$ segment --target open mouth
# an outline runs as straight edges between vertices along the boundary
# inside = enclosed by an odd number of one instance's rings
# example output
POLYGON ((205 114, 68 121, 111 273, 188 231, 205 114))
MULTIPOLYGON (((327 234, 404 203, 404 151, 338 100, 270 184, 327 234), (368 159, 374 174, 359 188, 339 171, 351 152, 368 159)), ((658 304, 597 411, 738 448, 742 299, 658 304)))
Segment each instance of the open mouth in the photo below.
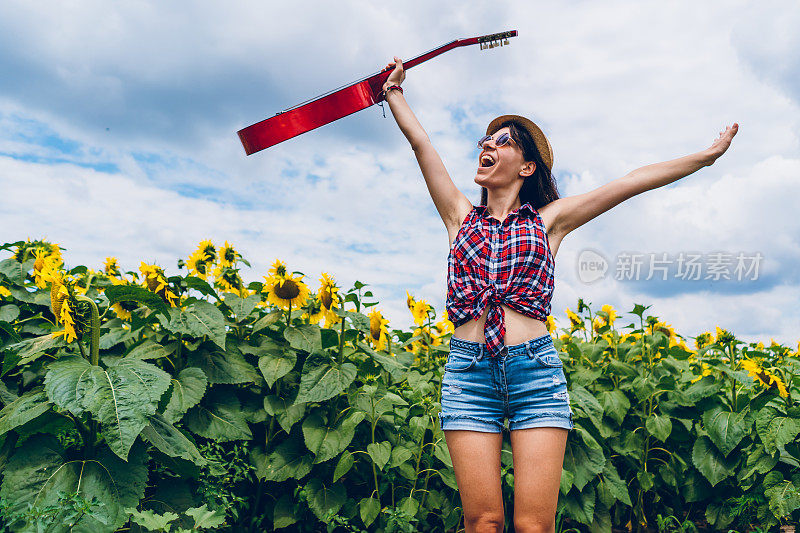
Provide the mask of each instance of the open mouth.
POLYGON ((485 154, 480 159, 480 167, 483 168, 487 168, 491 167, 495 164, 495 160, 494 159, 491 155, 485 154))

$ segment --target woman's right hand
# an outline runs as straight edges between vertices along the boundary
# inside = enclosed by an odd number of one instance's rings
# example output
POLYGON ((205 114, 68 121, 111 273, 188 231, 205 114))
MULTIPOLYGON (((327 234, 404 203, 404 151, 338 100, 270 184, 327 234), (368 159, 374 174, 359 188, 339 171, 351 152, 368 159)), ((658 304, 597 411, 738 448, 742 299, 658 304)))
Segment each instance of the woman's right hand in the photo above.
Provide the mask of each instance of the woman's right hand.
POLYGON ((384 70, 388 70, 394 67, 394 69, 389 76, 384 85, 384 89, 385 88, 392 85, 401 85, 405 78, 405 73, 403 67, 402 61, 396 56, 394 56, 394 63, 390 62, 387 65, 384 70))

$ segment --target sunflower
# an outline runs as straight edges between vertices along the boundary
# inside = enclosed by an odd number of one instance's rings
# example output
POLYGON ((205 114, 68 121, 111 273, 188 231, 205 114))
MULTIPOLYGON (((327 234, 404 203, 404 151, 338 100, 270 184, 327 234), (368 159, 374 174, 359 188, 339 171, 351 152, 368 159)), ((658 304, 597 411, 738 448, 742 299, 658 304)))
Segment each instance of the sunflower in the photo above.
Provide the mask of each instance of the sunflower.
MULTIPOLYGON (((131 319, 133 311, 139 307, 139 303, 132 301, 120 301, 113 304, 111 307, 119 319, 126 321, 131 319)), ((135 285, 127 280, 123 280, 111 277, 111 279, 115 285, 135 285)))
POLYGON ((37 248, 34 253, 36 258, 34 264, 34 278, 36 286, 40 288, 45 288, 53 272, 59 270, 64 263, 59 251, 55 253, 48 249, 42 248, 37 248))
POLYGON ((106 257, 104 264, 104 272, 107 276, 120 277, 121 275, 117 259, 116 257, 106 257))
POLYGON ((5 296, 3 297, 11 296, 11 293, 9 289, 3 286, 0 286, 0 296, 5 296))
MULTIPOLYGON (((246 296, 248 291, 246 290, 236 267, 236 263, 242 259, 242 255, 234 249, 232 245, 226 240, 224 244, 219 250, 218 261, 213 271, 213 275, 217 281, 223 278, 222 289, 237 291, 242 297, 246 296), (237 278, 239 283, 237 286, 237 278)), ((245 261, 246 264, 250 264, 245 261)))
POLYGON ((425 300, 421 300, 417 301, 414 301, 411 311, 414 321, 415 325, 422 326, 428 319, 428 311, 430 307, 425 300))
POLYGON ((217 258, 217 252, 215 246, 211 240, 204 240, 199 243, 198 248, 196 253, 200 253, 204 258, 205 256, 207 262, 212 263, 216 262, 217 258))
POLYGON ((570 321, 570 333, 574 332, 578 330, 584 329, 584 321, 568 308, 564 309, 570 321))
POLYGON ((57 320, 60 315, 61 305, 64 300, 68 295, 65 291, 62 295, 61 290, 63 286, 64 282, 63 276, 59 273, 55 273, 51 278, 51 309, 57 320))
POLYGON ((224 244, 219 251, 219 263, 220 267, 230 266, 234 266, 239 259, 242 258, 242 255, 234 249, 232 245, 226 240, 224 244))
POLYGON ((317 295, 317 299, 323 311, 325 319, 325 327, 327 328, 339 323, 342 318, 333 311, 342 308, 342 300, 338 293, 340 289, 336 285, 333 277, 327 273, 323 272, 319 280, 321 284, 317 295))
POLYGON ((674 338, 676 334, 673 327, 661 321, 656 320, 648 324, 651 334, 653 334, 658 331, 662 333, 669 339, 674 338))
POLYGON ((50 278, 51 287, 50 291, 51 299, 51 309, 57 322, 64 325, 64 330, 55 333, 55 336, 64 336, 68 342, 72 342, 89 329, 90 311, 87 305, 79 305, 71 280, 58 273, 50 278))
POLYGON ((370 344, 374 346, 375 350, 382 351, 386 349, 387 345, 387 339, 388 331, 387 326, 389 322, 382 314, 379 310, 375 309, 369 313, 370 325, 370 333, 369 337, 370 344))
POLYGON ((454 324, 449 320, 447 311, 445 310, 440 321, 434 324, 434 326, 439 333, 439 336, 443 336, 450 333, 454 333, 454 324))
POLYGON ((773 387, 777 388, 781 396, 787 397, 788 393, 785 385, 780 378, 768 370, 760 366, 757 361, 750 359, 744 359, 739 362, 743 368, 748 371, 749 375, 757 382, 759 382, 768 388, 773 387))
POLYGON ((215 286, 223 290, 234 292, 238 294, 243 298, 247 296, 248 292, 240 275, 238 270, 229 266, 225 266, 220 270, 215 272, 215 286))
POLYGON ((301 315, 301 319, 306 321, 310 324, 318 325, 319 321, 323 319, 325 315, 325 311, 321 305, 318 297, 317 297, 312 293, 307 305, 307 312, 305 312, 301 315))
POLYGON ((407 289, 407 305, 410 310, 413 310, 415 302, 415 299, 407 289))
POLYGON ((42 248, 35 249, 35 255, 34 270, 38 272, 42 270, 44 263, 45 258, 49 255, 49 252, 42 248))
POLYGON ((168 287, 163 269, 155 264, 149 265, 142 261, 140 266, 140 270, 144 278, 143 284, 152 292, 156 293, 167 303, 174 308, 177 304, 178 298, 168 287))
POLYGON ((191 254, 187 260, 187 264, 190 275, 196 276, 206 281, 210 273, 210 269, 211 263, 208 259, 207 255, 200 249, 191 254))
POLYGON ((610 305, 607 304, 602 306, 601 310, 607 317, 607 323, 612 326, 618 316, 614 308, 610 305))
POLYGON ((695 347, 699 350, 712 343, 713 341, 713 335, 709 332, 705 332, 700 334, 695 337, 695 347))
POLYGON ((117 316, 122 320, 130 320, 132 316, 132 311, 138 307, 135 303, 126 301, 121 301, 113 304, 112 308, 117 316))
POLYGON ((729 344, 735 340, 735 336, 730 332, 717 326, 716 329, 716 338, 715 342, 721 345, 725 345, 729 344))
POLYGON ((555 331, 556 327, 555 317, 552 315, 548 315, 548 316, 545 321, 545 324, 549 333, 553 333, 555 331))
POLYGON ((270 276, 263 276, 265 280, 261 291, 267 294, 267 301, 279 308, 287 310, 293 308, 297 309, 306 303, 310 293, 308 286, 302 280, 303 275, 295 277, 287 273, 285 265, 282 261, 276 259, 270 272, 270 276))
POLYGON ((29 239, 18 246, 13 255, 17 262, 23 263, 32 258, 36 258, 39 250, 43 251, 45 256, 52 256, 57 259, 61 259, 61 251, 58 244, 54 244, 43 240, 38 240, 32 241, 29 239))
POLYGON ((286 264, 282 261, 280 259, 276 259, 273 263, 271 267, 268 272, 268 276, 272 277, 273 276, 283 276, 287 275, 286 264))

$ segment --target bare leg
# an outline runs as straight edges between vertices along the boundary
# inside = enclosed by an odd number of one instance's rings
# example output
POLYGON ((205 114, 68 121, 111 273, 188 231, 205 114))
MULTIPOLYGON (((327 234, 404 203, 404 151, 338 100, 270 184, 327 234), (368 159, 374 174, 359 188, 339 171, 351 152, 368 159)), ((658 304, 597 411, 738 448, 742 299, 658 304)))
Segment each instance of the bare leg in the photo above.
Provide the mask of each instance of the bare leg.
POLYGON ((445 438, 453 464, 455 475, 464 512, 466 533, 503 533, 505 519, 500 474, 500 457, 502 441, 502 434, 465 430, 444 430, 445 438))
POLYGON ((568 430, 554 427, 538 427, 511 431, 510 436, 512 448, 514 471, 514 528, 516 533, 555 533, 555 517, 568 430))

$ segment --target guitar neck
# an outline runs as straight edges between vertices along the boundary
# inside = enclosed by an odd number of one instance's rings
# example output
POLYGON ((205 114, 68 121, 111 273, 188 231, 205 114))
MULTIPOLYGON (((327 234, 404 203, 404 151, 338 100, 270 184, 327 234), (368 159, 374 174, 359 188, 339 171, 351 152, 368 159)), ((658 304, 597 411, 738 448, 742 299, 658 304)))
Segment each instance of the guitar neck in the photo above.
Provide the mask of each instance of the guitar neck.
MULTIPOLYGON (((510 31, 470 38, 456 40, 424 53, 403 63, 404 69, 408 69, 455 48, 476 44, 481 44, 481 49, 493 48, 497 46, 503 46, 505 38, 507 44, 508 38, 517 36, 517 30, 510 31)), ((308 103, 328 96, 334 93, 366 82, 374 96, 375 103, 384 99, 380 89, 394 69, 389 67, 337 88, 288 108, 278 114, 296 109, 308 103)))
MULTIPOLYGON (((493 48, 496 46, 502 46, 507 43, 508 38, 517 36, 517 30, 511 30, 511 31, 464 39, 458 39, 415 57, 403 63, 403 68, 407 69, 417 65, 450 50, 458 47, 476 44, 486 45, 485 48, 493 48)), ((480 49, 484 49, 483 45, 480 49)))

